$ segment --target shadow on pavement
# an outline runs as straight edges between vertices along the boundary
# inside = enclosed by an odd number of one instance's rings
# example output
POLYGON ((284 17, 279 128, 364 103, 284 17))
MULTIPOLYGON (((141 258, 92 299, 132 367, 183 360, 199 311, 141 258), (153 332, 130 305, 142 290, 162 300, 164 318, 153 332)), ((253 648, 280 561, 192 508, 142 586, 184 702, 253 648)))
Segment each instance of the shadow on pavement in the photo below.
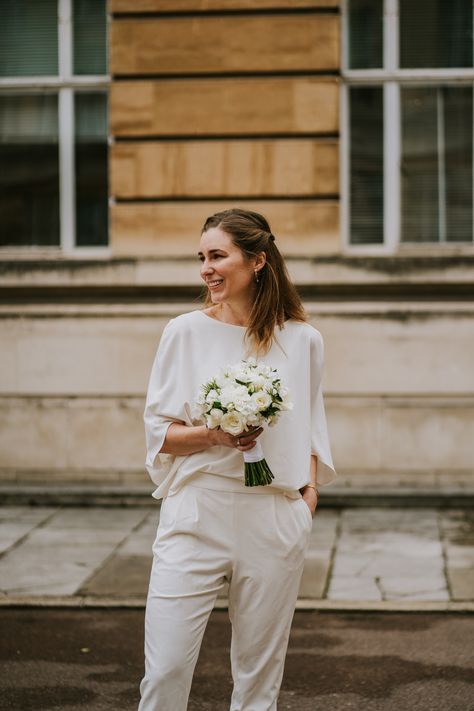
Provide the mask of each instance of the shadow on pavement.
MULTIPOLYGON (((472 659, 474 632, 474 616, 466 614, 296 612, 294 620, 278 708, 293 711, 340 711, 349 709, 369 711, 446 711, 466 711, 474 706, 472 659)), ((39 711, 58 709, 62 711, 131 711, 137 708, 139 698, 138 687, 143 671, 143 610, 5 608, 0 610, 1 635, 0 650, 0 694, 2 710, 39 711)), ((228 711, 232 685, 229 659, 230 627, 226 611, 214 611, 205 634, 191 693, 189 711, 228 711)))

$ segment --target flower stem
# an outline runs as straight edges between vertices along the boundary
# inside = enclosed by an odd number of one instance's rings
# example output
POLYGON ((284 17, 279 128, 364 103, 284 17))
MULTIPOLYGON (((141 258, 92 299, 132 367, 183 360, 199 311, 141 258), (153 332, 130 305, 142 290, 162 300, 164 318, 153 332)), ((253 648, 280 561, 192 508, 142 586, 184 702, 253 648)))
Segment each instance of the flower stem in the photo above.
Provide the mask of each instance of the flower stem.
POLYGON ((270 484, 274 477, 265 459, 263 459, 257 462, 245 462, 245 486, 264 486, 270 484))

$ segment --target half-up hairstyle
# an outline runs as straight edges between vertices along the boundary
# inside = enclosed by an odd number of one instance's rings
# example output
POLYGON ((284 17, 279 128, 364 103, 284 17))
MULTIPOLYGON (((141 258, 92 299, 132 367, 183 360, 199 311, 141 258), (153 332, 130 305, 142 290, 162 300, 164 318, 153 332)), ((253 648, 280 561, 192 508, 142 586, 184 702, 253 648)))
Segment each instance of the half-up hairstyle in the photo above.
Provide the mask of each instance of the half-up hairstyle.
MULTIPOLYGON (((238 208, 234 208, 213 214, 207 218, 202 229, 202 234, 211 228, 219 228, 228 234, 236 246, 240 248, 246 258, 250 259, 263 251, 266 256, 266 263, 258 272, 259 281, 256 285, 256 296, 251 311, 245 337, 247 341, 251 340, 256 347, 257 352, 267 353, 273 342, 275 327, 281 328, 286 320, 290 319, 306 322, 307 317, 297 290, 291 280, 284 260, 277 246, 268 222, 261 214, 251 211, 238 208)), ((204 308, 213 306, 209 290, 205 289, 204 308)))

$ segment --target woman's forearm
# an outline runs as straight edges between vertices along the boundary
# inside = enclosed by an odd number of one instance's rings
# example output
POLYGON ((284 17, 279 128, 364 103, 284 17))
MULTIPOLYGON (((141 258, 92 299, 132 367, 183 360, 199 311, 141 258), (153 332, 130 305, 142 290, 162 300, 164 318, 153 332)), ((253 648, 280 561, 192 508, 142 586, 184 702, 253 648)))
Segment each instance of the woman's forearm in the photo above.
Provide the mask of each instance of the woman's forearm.
POLYGON ((318 485, 317 484, 317 470, 318 460, 317 456, 312 454, 311 457, 311 483, 318 485))
MULTIPOLYGON (((312 454, 310 460, 310 484, 318 486, 317 479, 317 472, 318 460, 317 456, 312 454)), ((302 494, 310 487, 306 486, 299 490, 302 494)))
POLYGON ((177 423, 172 423, 168 428, 163 446, 159 452, 176 455, 187 455, 202 451, 214 445, 214 434, 213 430, 209 429, 204 425, 200 426, 188 426, 177 423))

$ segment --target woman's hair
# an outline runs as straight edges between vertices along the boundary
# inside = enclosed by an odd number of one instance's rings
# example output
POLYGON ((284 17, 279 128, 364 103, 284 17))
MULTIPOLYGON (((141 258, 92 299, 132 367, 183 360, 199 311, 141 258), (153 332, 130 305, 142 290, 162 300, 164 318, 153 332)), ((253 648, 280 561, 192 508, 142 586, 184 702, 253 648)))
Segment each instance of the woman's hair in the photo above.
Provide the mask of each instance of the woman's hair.
MULTIPOLYGON (((307 321, 307 317, 297 291, 289 276, 285 262, 276 244, 268 222, 261 214, 251 211, 238 208, 232 208, 214 214, 207 218, 202 229, 202 234, 211 228, 219 228, 228 234, 236 246, 240 248, 247 260, 263 251, 266 255, 266 263, 258 272, 259 281, 256 285, 256 297, 253 303, 245 336, 247 340, 252 340, 258 352, 268 352, 272 344, 276 324, 281 329, 285 321, 290 318, 299 321, 307 321)), ((207 289, 203 306, 207 307, 213 304, 209 291, 207 289)))

